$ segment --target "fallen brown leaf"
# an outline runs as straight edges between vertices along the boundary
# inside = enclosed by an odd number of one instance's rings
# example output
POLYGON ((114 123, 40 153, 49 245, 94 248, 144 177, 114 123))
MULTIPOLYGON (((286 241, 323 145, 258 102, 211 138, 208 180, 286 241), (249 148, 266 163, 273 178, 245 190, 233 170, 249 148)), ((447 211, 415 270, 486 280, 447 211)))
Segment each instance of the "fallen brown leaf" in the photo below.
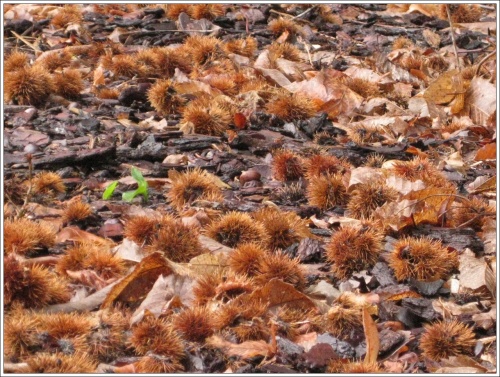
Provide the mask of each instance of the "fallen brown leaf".
POLYGON ((257 356, 272 357, 273 355, 272 351, 270 347, 266 342, 262 340, 256 341, 246 341, 239 344, 235 344, 225 340, 219 336, 215 335, 206 339, 206 345, 221 349, 228 356, 237 356, 243 359, 248 359, 257 356))

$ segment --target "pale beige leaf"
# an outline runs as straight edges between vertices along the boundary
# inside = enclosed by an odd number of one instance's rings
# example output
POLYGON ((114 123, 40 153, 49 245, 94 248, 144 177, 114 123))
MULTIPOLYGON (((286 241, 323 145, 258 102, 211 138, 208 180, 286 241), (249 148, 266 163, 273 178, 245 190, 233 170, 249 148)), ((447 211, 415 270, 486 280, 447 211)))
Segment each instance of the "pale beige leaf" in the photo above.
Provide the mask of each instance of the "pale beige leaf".
POLYGON ((425 40, 431 47, 435 48, 439 48, 439 46, 441 42, 441 37, 436 33, 430 29, 426 28, 425 28, 422 33, 423 36, 425 40))
POLYGON ((329 223, 324 220, 315 218, 317 217, 314 215, 310 217, 310 219, 315 226, 321 229, 329 229, 329 223))
POLYGON ((469 89, 466 91, 465 106, 463 113, 471 118, 474 123, 481 125, 487 125, 487 120, 496 110, 497 91, 495 85, 483 78, 477 76, 472 79, 469 89))
POLYGON ((286 305, 287 307, 307 310, 316 308, 315 303, 306 295, 296 290, 294 286, 276 278, 274 278, 262 287, 257 289, 252 293, 247 295, 241 296, 237 299, 242 301, 243 303, 247 301, 268 302, 270 310, 286 305))
POLYGON ((383 173, 380 169, 376 168, 362 166, 351 170, 351 174, 348 186, 348 191, 352 191, 355 187, 354 186, 358 184, 362 184, 370 182, 384 177, 383 173))
POLYGON ((488 330, 495 326, 497 318, 496 317, 496 308, 494 305, 488 312, 484 313, 475 314, 472 316, 472 320, 476 323, 477 326, 487 331, 488 330))
POLYGON ((124 238, 121 244, 115 247, 112 251, 114 254, 122 259, 134 262, 139 262, 143 259, 145 255, 142 251, 139 245, 132 241, 127 238, 124 238))
POLYGON ((169 155, 161 162, 164 164, 182 165, 187 164, 188 160, 188 158, 186 155, 182 154, 171 154, 173 155, 169 155))
POLYGON ((140 305, 131 317, 131 325, 141 320, 146 309, 156 316, 160 315, 165 304, 175 296, 179 298, 182 304, 187 307, 191 306, 193 299, 193 294, 192 290, 194 281, 191 277, 178 275, 179 274, 171 274, 167 276, 160 275, 147 295, 140 305))
POLYGON ((91 233, 84 231, 80 229, 76 226, 69 226, 62 229, 56 236, 56 242, 59 243, 67 241, 80 242, 91 242, 103 245, 114 246, 114 243, 110 240, 99 237, 91 233))
POLYGON ((228 253, 219 251, 217 252, 211 252, 200 255, 191 259, 188 265, 190 269, 196 273, 204 274, 213 274, 221 271, 228 267, 227 262, 228 253))
POLYGON ((485 277, 486 267, 487 266, 484 257, 478 258, 475 255, 470 249, 465 249, 463 253, 460 255, 459 260, 460 263, 459 268, 460 273, 459 276, 460 283, 462 287, 467 288, 473 290, 480 288, 486 285, 485 277))
POLYGON ((286 87, 291 84, 290 80, 282 73, 279 70, 275 69, 257 68, 257 69, 266 79, 272 83, 277 85, 280 87, 286 87))
POLYGON ((387 186, 397 190, 400 194, 405 195, 412 191, 417 191, 421 190, 425 188, 425 184, 421 180, 417 180, 413 182, 398 176, 392 175, 387 178, 385 182, 387 186))
POLYGON ((199 240, 202 246, 203 247, 211 252, 221 252, 228 253, 232 251, 233 249, 226 246, 204 235, 199 235, 199 240))
POLYGON ((270 347, 266 342, 262 340, 256 341, 246 341, 239 344, 235 344, 231 342, 224 340, 221 336, 214 335, 206 339, 206 344, 213 347, 221 349, 227 356, 237 356, 243 359, 248 359, 257 356, 263 356, 265 357, 272 356, 272 353, 270 347))

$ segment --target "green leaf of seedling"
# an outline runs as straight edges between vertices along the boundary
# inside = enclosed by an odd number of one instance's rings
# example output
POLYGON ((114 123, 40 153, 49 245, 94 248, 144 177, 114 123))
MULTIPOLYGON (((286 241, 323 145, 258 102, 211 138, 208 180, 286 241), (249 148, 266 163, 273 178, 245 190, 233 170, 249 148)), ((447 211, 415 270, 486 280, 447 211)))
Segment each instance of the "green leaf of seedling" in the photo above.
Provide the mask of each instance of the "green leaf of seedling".
POLYGON ((105 191, 104 191, 102 196, 103 200, 107 200, 111 198, 117 186, 118 182, 119 181, 114 181, 106 187, 105 191))
POLYGON ((139 182, 139 186, 137 190, 137 194, 142 194, 146 202, 148 199, 148 186, 147 181, 143 180, 145 181, 139 182))
POLYGON ((122 194, 122 200, 127 202, 131 202, 135 197, 142 194, 146 202, 148 199, 148 184, 142 175, 139 169, 132 167, 131 172, 132 177, 136 180, 138 184, 138 188, 134 191, 129 191, 122 194))
POLYGON ((122 196, 122 200, 126 202, 131 202, 138 194, 138 189, 134 191, 128 191, 123 193, 122 196))
POLYGON ((137 167, 132 167, 131 169, 131 173, 132 177, 138 182, 139 186, 141 182, 146 182, 142 174, 139 169, 135 168, 137 167))

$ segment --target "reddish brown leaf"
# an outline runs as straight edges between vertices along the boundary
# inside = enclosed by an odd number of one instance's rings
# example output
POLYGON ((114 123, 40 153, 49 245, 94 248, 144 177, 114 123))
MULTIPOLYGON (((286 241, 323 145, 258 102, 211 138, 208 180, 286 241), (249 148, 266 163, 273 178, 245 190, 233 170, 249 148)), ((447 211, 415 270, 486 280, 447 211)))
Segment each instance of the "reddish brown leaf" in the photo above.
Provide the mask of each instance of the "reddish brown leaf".
POLYGON ((224 353, 229 356, 237 356, 243 359, 248 359, 257 356, 272 357, 272 352, 269 345, 265 341, 261 340, 257 341, 247 341, 239 344, 235 344, 225 340, 221 336, 214 335, 206 340, 206 344, 223 350, 224 353))
POLYGON ((380 342, 377 328, 374 321, 369 313, 368 308, 364 307, 363 310, 363 324, 367 347, 366 355, 364 361, 366 364, 376 363, 378 357, 378 353, 380 348, 380 342))
POLYGON ((167 260, 159 252, 155 252, 142 260, 128 276, 123 279, 120 283, 116 285, 108 295, 100 308, 110 307, 115 302, 135 303, 140 300, 144 299, 153 286, 158 277, 162 274, 166 276, 173 272, 167 260))
POLYGON ((240 113, 235 113, 234 116, 234 122, 235 126, 239 129, 244 129, 246 128, 247 120, 244 114, 240 113))
POLYGON ((496 142, 492 143, 487 144, 478 150, 475 159, 477 161, 485 160, 496 159, 496 142))

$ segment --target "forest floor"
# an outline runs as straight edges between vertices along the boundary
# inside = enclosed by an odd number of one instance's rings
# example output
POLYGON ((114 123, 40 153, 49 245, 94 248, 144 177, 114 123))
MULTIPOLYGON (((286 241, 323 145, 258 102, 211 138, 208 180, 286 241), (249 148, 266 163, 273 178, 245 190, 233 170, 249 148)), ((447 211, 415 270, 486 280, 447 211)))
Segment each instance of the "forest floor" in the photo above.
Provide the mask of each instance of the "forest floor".
POLYGON ((296 5, 17 5, 4 5, 4 101, 3 105, 4 223, 4 371, 12 373, 140 373, 144 372, 267 373, 495 373, 497 360, 496 317, 496 40, 496 5, 370 4, 296 5))

